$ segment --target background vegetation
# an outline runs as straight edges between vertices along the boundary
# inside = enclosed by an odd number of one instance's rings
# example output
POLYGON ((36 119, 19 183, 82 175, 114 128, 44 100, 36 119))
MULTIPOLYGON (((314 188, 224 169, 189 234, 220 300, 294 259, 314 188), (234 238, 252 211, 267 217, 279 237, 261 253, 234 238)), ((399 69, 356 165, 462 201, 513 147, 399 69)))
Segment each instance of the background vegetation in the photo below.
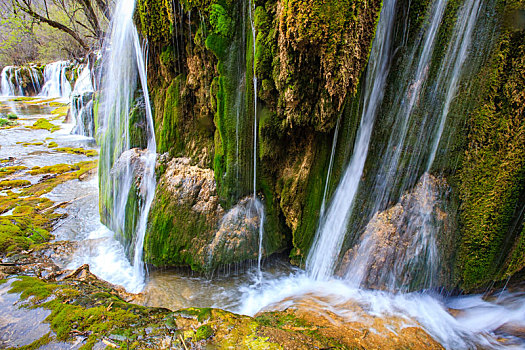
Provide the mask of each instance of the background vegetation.
POLYGON ((90 51, 99 47, 105 31, 107 29, 113 0, 8 0, 0 2, 0 67, 8 65, 19 65, 31 62, 44 63, 61 59, 71 59, 84 56, 90 51))

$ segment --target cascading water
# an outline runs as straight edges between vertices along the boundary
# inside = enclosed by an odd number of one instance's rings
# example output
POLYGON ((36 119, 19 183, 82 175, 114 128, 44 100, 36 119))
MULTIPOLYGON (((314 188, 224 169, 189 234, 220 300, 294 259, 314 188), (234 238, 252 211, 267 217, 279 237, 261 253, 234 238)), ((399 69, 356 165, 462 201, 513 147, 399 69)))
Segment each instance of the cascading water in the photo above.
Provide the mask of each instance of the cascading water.
POLYGON ((417 59, 407 66, 407 72, 415 68, 416 73, 401 95, 407 97, 399 102, 400 110, 393 110, 396 122, 388 146, 379 167, 383 171, 376 178, 375 192, 370 196, 373 201, 373 218, 367 225, 358 245, 348 252, 346 258, 350 261, 345 276, 358 285, 365 281, 368 286, 390 289, 429 288, 436 285, 440 268, 440 255, 437 241, 444 227, 442 209, 439 196, 447 190, 442 181, 428 173, 434 161, 451 103, 456 94, 463 64, 466 58, 481 4, 480 0, 467 0, 459 11, 456 24, 445 56, 441 61, 435 82, 427 83, 430 63, 438 29, 446 3, 440 2, 434 5, 431 24, 426 33, 423 48, 417 59), (401 192, 406 192, 396 205, 383 213, 381 212, 393 198, 395 189, 401 180, 401 192), (407 146, 407 140, 415 137, 415 142, 410 145, 416 151, 401 153, 407 146), (407 192, 409 187, 421 173, 421 167, 424 172, 415 188, 407 192), (420 118, 421 128, 410 128, 416 118, 420 118), (418 116, 415 111, 420 111, 423 105, 432 107, 418 116), (430 96, 430 102, 422 104, 418 101, 426 96, 430 96), (383 247, 395 245, 405 248, 393 250, 383 247), (425 84, 430 87, 430 91, 423 95, 425 84), (386 220, 381 215, 388 215, 390 219, 386 220), (406 169, 402 169, 401 164, 405 164, 406 169))
POLYGON ((253 202, 259 217, 259 241, 257 265, 257 269, 259 277, 259 281, 262 279, 261 264, 263 252, 264 228, 264 221, 265 217, 264 212, 264 205, 258 200, 257 195, 257 136, 258 132, 257 119, 257 80, 255 68, 256 40, 256 32, 254 15, 255 7, 255 2, 251 1, 249 5, 250 22, 252 34, 253 53, 252 51, 253 59, 253 90, 254 98, 253 102, 254 106, 253 119, 254 119, 253 134, 253 202))
POLYGON ((31 96, 37 94, 41 91, 41 76, 36 68, 33 64, 32 66, 14 67, 16 66, 7 66, 2 70, 0 82, 1 86, 1 96, 31 96))
POLYGON ((37 69, 34 67, 29 67, 29 72, 31 80, 32 85, 35 93, 39 93, 40 92, 42 87, 41 86, 40 78, 37 69))
POLYGON ((81 67, 81 71, 75 83, 71 96, 71 113, 72 117, 75 121, 76 125, 71 133, 90 137, 94 137, 93 97, 94 89, 92 81, 92 76, 89 62, 83 67, 81 67))
POLYGON ((114 231, 122 235, 130 232, 131 247, 136 290, 142 290, 145 272, 142 259, 144 239, 148 214, 152 203, 156 184, 155 172, 156 154, 156 142, 147 85, 147 79, 144 55, 140 43, 137 31, 133 23, 135 0, 120 0, 117 5, 111 25, 110 37, 107 41, 102 71, 102 85, 99 120, 100 128, 97 132, 101 145, 101 156, 99 168, 100 192, 100 199, 106 211, 103 215, 109 227, 114 231), (134 149, 130 135, 129 114, 133 104, 138 82, 143 92, 146 123, 146 149, 142 150, 134 149), (137 195, 138 217, 135 221, 126 212, 134 209, 127 201, 137 195))
POLYGON ((384 1, 377 27, 365 80, 364 97, 364 107, 359 128, 354 147, 354 153, 335 192, 332 200, 325 214, 321 219, 314 241, 306 262, 306 267, 311 276, 316 279, 327 279, 333 274, 341 246, 343 242, 350 213, 368 152, 369 144, 377 109, 383 98, 384 88, 390 65, 390 54, 392 42, 392 30, 394 22, 396 0, 384 1))
POLYGON ((11 80, 14 68, 13 66, 7 66, 2 70, 1 77, 1 90, 2 96, 14 96, 16 95, 15 91, 15 87, 11 80))
POLYGON ((59 61, 46 65, 44 72, 44 85, 41 92, 40 92, 39 96, 43 97, 56 98, 69 98, 72 90, 71 85, 67 77, 67 70, 71 65, 69 61, 59 61))
POLYGON ((430 154, 427 161, 426 172, 430 171, 436 156, 447 118, 452 102, 456 94, 463 67, 472 41, 474 28, 477 21, 482 4, 481 0, 469 0, 462 7, 458 16, 458 21, 454 29, 453 36, 453 40, 449 46, 445 57, 441 64, 435 90, 430 94, 433 96, 438 96, 438 89, 441 89, 441 95, 445 96, 443 105, 437 104, 439 111, 434 111, 439 113, 437 128, 434 134, 430 154))
MULTIPOLYGON (((371 223, 367 227, 358 246, 350 254, 350 265, 347 269, 347 278, 357 285, 361 284, 364 280, 372 275, 379 275, 378 280, 373 286, 393 289, 399 284, 404 285, 406 281, 397 281, 398 276, 402 279, 408 274, 406 270, 409 266, 414 267, 421 261, 428 276, 425 285, 431 284, 439 265, 436 260, 438 256, 430 220, 434 204, 427 204, 421 205, 415 215, 408 222, 411 228, 413 239, 408 245, 408 251, 397 249, 398 257, 386 258, 389 262, 373 265, 384 271, 372 273, 370 269, 379 254, 384 259, 385 252, 377 251, 377 246, 399 233, 396 231, 385 234, 385 220, 381 218, 372 219, 371 223)), ((429 24, 422 39, 414 45, 403 76, 409 77, 403 91, 399 96, 398 107, 391 110, 393 114, 395 132, 391 133, 386 150, 376 182, 377 197, 373 198, 374 202, 374 214, 384 207, 384 203, 390 198, 394 183, 399 178, 391 175, 398 171, 405 142, 409 135, 411 128, 411 120, 412 114, 419 101, 423 89, 428 76, 429 67, 447 0, 439 0, 430 5, 430 16, 429 24)), ((430 188, 426 183, 426 178, 418 195, 426 198, 432 195, 425 191, 430 188)), ((422 156, 424 148, 420 147, 416 153, 416 157, 422 156)), ((399 219, 400 222, 408 220, 399 219)))

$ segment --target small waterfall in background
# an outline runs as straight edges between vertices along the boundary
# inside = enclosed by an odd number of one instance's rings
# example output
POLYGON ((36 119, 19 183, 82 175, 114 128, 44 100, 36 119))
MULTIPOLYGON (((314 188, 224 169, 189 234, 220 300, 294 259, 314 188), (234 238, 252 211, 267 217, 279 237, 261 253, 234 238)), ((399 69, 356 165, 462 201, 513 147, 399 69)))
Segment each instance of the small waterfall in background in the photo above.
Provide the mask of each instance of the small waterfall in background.
POLYGON ((30 79, 31 77, 31 83, 33 87, 34 93, 37 94, 42 90, 39 73, 36 67, 30 66, 32 67, 26 68, 29 69, 30 79))
POLYGON ((76 125, 72 131, 72 134, 83 135, 83 136, 92 137, 94 136, 94 128, 93 101, 94 89, 92 79, 92 74, 89 60, 85 65, 79 67, 80 73, 75 83, 71 96, 71 107, 70 112, 76 125))
POLYGON ((68 61, 60 61, 52 63, 45 66, 44 73, 44 84, 40 93, 39 96, 43 97, 56 98, 61 98, 68 99, 72 91, 71 85, 67 77, 67 69, 71 67, 71 63, 68 61))
POLYGON ((12 78, 13 72, 15 67, 11 66, 7 66, 2 70, 1 77, 1 92, 2 96, 14 96, 16 95, 15 88, 14 84, 12 82, 12 78))
POLYGON ((98 138, 101 144, 99 172, 100 199, 104 207, 102 215, 110 229, 123 236, 126 232, 132 232, 132 237, 127 237, 131 253, 137 292, 143 288, 145 272, 142 257, 147 218, 153 199, 156 183, 155 173, 156 153, 156 144, 147 84, 146 70, 144 56, 137 32, 133 22, 135 0, 120 0, 117 5, 111 25, 110 37, 107 39, 102 66, 102 86, 100 104, 98 138), (139 86, 142 90, 145 110, 147 146, 143 151, 132 147, 129 127, 129 115, 134 103, 135 92, 139 86), (127 210, 134 210, 127 201, 135 196, 132 191, 136 191, 138 211, 138 219, 126 222, 127 210), (129 228, 125 225, 135 225, 129 228))
POLYGON ((346 232, 346 228, 355 196, 364 167, 377 109, 383 98, 385 84, 390 65, 390 56, 392 41, 392 31, 394 23, 396 0, 386 0, 383 4, 373 43, 365 79, 364 96, 364 106, 351 160, 343 175, 324 216, 322 217, 306 262, 306 269, 314 279, 326 279, 333 275, 335 267, 346 232))

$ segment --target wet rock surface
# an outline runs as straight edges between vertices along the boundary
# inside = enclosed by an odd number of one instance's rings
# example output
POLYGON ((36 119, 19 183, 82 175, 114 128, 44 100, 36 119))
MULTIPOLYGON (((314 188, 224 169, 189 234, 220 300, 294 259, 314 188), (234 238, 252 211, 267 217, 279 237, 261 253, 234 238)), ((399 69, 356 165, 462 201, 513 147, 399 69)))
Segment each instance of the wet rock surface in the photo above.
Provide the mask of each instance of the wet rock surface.
POLYGON ((402 321, 394 318, 375 318, 372 324, 373 332, 368 322, 349 322, 330 312, 320 312, 311 307, 286 309, 282 311, 261 312, 254 318, 211 308, 191 308, 173 311, 167 309, 145 307, 129 303, 141 296, 125 292, 123 288, 101 280, 91 273, 88 264, 73 270, 61 270, 46 256, 60 253, 72 247, 67 241, 43 245, 40 249, 28 252, 24 258, 14 258, 15 261, 31 262, 33 267, 13 275, 9 271, 7 283, 0 293, 10 296, 9 302, 16 303, 28 312, 37 310, 39 317, 33 317, 34 325, 27 328, 35 330, 31 335, 25 336, 24 341, 17 343, 9 341, 9 337, 4 336, 2 345, 30 345, 32 349, 47 345, 55 348, 60 345, 76 348, 80 347, 89 349, 103 347, 145 349, 207 349, 211 348, 232 349, 262 348, 267 349, 356 348, 395 348, 442 349, 431 337, 416 325, 407 327, 402 321), (54 272, 41 279, 34 276, 43 276, 50 267, 54 272), (394 333, 391 327, 399 327, 394 333))
POLYGON ((241 199, 238 204, 226 213, 219 200, 213 171, 192 165, 189 158, 175 158, 165 164, 166 170, 158 182, 155 199, 150 212, 150 226, 145 244, 146 260, 156 266, 176 266, 185 265, 201 271, 213 269, 218 266, 258 258, 258 241, 261 204, 253 202, 253 197, 241 199))
POLYGON ((399 289, 422 288, 429 286, 439 278, 443 280, 438 274, 441 258, 444 252, 442 251, 444 244, 440 242, 439 232, 448 232, 454 225, 446 211, 443 195, 450 189, 444 180, 425 173, 414 189, 402 196, 400 202, 389 208, 374 215, 366 227, 359 243, 345 253, 342 263, 338 270, 339 276, 345 276, 371 288, 393 290, 399 289))

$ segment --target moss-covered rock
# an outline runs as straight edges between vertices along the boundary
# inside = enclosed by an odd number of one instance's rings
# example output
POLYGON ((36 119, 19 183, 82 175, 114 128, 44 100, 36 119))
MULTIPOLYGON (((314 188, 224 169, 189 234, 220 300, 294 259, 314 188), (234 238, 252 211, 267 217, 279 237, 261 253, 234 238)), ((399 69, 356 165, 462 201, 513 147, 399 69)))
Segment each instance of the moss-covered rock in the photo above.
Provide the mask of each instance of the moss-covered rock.
POLYGON ((406 320, 393 317, 369 317, 363 322, 347 322, 341 317, 330 312, 320 314, 314 311, 288 309, 281 311, 259 313, 255 318, 209 308, 191 308, 174 311, 165 309, 144 307, 128 302, 135 297, 127 293, 121 288, 100 280, 90 272, 88 266, 84 265, 74 271, 56 271, 44 279, 28 276, 13 278, 1 283, 9 283, 9 293, 20 294, 18 305, 22 307, 47 309, 51 312, 45 319, 53 332, 46 333, 27 347, 32 348, 47 344, 53 345, 74 340, 85 350, 103 346, 142 349, 165 349, 182 348, 203 349, 207 348, 272 349, 351 348, 399 348, 442 349, 435 341, 416 324, 406 326, 406 320), (397 337, 391 337, 393 328, 397 337), (370 324, 375 331, 370 333, 370 324))
MULTIPOLYGON (((492 281, 507 278, 525 267, 522 248, 524 219, 523 214, 525 199, 524 177, 525 173, 525 82, 525 29, 511 26, 503 27, 494 50, 489 61, 478 77, 483 88, 478 106, 468 117, 468 141, 460 174, 460 190, 462 202, 461 213, 463 227, 458 259, 459 273, 463 286, 468 289, 482 286, 492 281)), ((520 6, 520 1, 508 3, 504 10, 511 14, 520 6)))

